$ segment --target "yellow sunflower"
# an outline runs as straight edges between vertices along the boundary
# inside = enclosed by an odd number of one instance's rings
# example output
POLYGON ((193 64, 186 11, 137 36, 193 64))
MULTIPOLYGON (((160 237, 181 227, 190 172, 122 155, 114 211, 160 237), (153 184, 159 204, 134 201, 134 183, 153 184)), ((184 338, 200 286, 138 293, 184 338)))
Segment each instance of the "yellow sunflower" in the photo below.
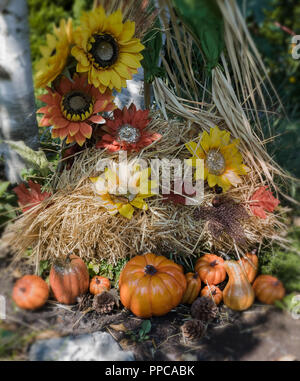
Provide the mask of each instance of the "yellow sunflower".
POLYGON ((70 53, 72 41, 72 20, 70 19, 67 21, 63 19, 60 22, 59 28, 54 26, 54 30, 53 34, 47 34, 47 45, 40 48, 42 54, 42 58, 40 60, 36 65, 37 72, 35 76, 35 86, 38 87, 45 88, 48 84, 50 82, 54 81, 63 71, 67 62, 68 57, 70 53))
POLYGON ((123 18, 121 9, 107 16, 103 7, 101 6, 94 10, 84 13, 81 19, 81 25, 74 33, 74 39, 75 45, 72 49, 71 52, 78 62, 77 67, 77 72, 88 72, 88 77, 89 83, 100 89, 101 93, 105 92, 107 88, 114 89, 120 92, 122 87, 126 87, 126 80, 131 79, 133 74, 137 73, 137 70, 141 65, 140 61, 144 58, 140 53, 144 48, 139 39, 133 37, 135 32, 135 23, 130 21, 122 22, 123 18))
POLYGON ((230 142, 230 132, 224 130, 220 130, 217 126, 210 129, 210 135, 205 130, 198 142, 189 142, 185 144, 190 153, 192 154, 193 166, 195 166, 194 159, 204 159, 204 180, 207 180, 210 187, 219 186, 226 192, 232 185, 236 186, 242 182, 240 175, 246 175, 249 170, 249 168, 243 164, 243 159, 241 154, 238 149, 239 139, 235 139, 230 142))
POLYGON ((154 196, 151 192, 151 187, 154 188, 154 183, 149 178, 151 170, 149 168, 143 169, 133 163, 129 163, 126 167, 122 167, 114 162, 113 161, 101 176, 90 178, 93 184, 95 193, 97 194, 100 205, 107 209, 110 214, 114 215, 118 213, 127 218, 131 219, 133 215, 135 208, 144 210, 148 210, 148 206, 145 199, 154 196))

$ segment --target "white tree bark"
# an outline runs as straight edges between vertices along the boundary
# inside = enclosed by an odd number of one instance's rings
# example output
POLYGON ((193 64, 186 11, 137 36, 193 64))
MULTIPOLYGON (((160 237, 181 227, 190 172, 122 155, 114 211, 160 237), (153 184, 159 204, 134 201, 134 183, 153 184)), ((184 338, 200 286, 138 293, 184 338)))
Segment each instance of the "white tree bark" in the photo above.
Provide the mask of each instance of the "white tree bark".
MULTIPOLYGON (((38 134, 38 129, 35 114, 35 106, 29 39, 28 13, 26 0, 0 0, 0 140, 23 140, 27 146, 37 150, 39 145, 38 134)), ((23 160, 5 144, 0 144, 0 154, 4 154, 7 178, 13 183, 20 181, 20 172, 25 166, 23 160)))

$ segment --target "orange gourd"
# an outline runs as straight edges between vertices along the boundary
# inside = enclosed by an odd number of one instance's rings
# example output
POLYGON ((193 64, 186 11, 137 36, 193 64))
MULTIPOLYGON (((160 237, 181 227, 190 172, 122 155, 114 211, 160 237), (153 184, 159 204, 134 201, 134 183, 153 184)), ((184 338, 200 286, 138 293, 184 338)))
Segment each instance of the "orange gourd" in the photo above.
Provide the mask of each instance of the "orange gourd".
POLYGON ((107 278, 100 276, 94 276, 91 281, 89 289, 91 294, 95 295, 100 294, 105 291, 108 291, 110 288, 110 280, 107 278))
POLYGON ((205 283, 211 285, 215 285, 220 283, 224 281, 226 277, 226 272, 224 268, 224 260, 220 257, 216 255, 212 254, 206 254, 198 259, 195 266, 195 271, 199 272, 200 279, 205 283))
POLYGON ((200 277, 198 273, 194 273, 190 272, 186 274, 185 273, 185 277, 187 282, 187 287, 182 299, 182 303, 191 304, 192 304, 197 297, 198 297, 201 287, 201 281, 200 277))
POLYGON ((41 277, 34 275, 26 275, 19 279, 16 283, 13 289, 12 297, 15 302, 20 308, 28 310, 35 310, 41 308, 46 302, 49 296, 49 288, 47 284, 41 277))
POLYGON ((285 295, 285 289, 281 281, 280 281, 275 277, 268 275, 259 275, 256 279, 253 285, 254 290, 257 298, 260 302, 267 304, 273 304, 277 300, 281 300, 285 295))
POLYGON ((258 258, 255 253, 256 252, 249 252, 251 253, 246 253, 244 257, 243 257, 238 261, 244 270, 247 276, 250 283, 254 283, 253 282, 257 274, 258 268, 258 258))
POLYGON ((129 261, 121 272, 119 281, 120 299, 123 305, 134 313, 137 317, 147 318, 153 316, 159 316, 164 315, 181 302, 184 293, 186 289, 186 280, 181 267, 170 260, 163 256, 158 256, 152 253, 148 253, 144 255, 134 257, 129 261))
POLYGON ((50 271, 50 275, 49 280, 52 291, 55 298, 59 302, 65 304, 74 304, 78 296, 85 294, 88 290, 89 286, 89 275, 87 267, 81 258, 73 254, 69 254, 66 258, 58 260, 54 263, 50 271))
POLYGON ((229 260, 224 262, 224 267, 228 275, 229 279, 227 284, 223 292, 223 300, 226 306, 234 310, 242 311, 247 309, 253 304, 255 297, 254 290, 249 282, 247 277, 242 268, 238 262, 233 260, 229 260))
POLYGON ((212 298, 216 305, 219 305, 220 303, 223 299, 223 293, 217 286, 211 285, 212 286, 207 286, 202 289, 201 292, 201 297, 203 297, 203 296, 212 298))

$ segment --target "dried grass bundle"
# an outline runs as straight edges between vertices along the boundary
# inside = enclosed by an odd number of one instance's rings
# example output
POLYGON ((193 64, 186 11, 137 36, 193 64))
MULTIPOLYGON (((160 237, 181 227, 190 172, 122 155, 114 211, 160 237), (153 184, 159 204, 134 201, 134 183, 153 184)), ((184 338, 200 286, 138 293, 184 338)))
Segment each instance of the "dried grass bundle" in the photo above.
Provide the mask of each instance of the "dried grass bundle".
MULTIPOLYGON (((267 152, 261 120, 263 114, 268 122, 270 132, 268 103, 274 108, 272 97, 276 99, 276 104, 282 106, 279 98, 269 79, 266 69, 252 39, 235 0, 217 0, 224 20, 224 33, 225 51, 221 56, 221 64, 212 70, 212 79, 211 90, 209 90, 203 64, 203 77, 195 78, 192 67, 195 42, 192 35, 182 23, 178 23, 178 19, 175 14, 170 0, 159 0, 161 14, 166 36, 166 51, 170 52, 176 68, 176 73, 172 71, 168 62, 162 56, 162 62, 168 75, 169 84, 157 78, 154 84, 155 98, 161 109, 166 120, 170 114, 190 121, 196 124, 200 132, 216 125, 225 125, 235 138, 240 138, 243 155, 247 157, 256 171, 261 177, 261 182, 265 181, 274 188, 276 192, 280 192, 274 180, 274 176, 279 176, 284 182, 288 177, 267 152)), ((272 139, 271 135, 268 140, 272 139)), ((201 58, 205 61, 205 57, 201 58)))
MULTIPOLYGON (((94 260, 106 259, 113 263, 122 258, 150 251, 159 251, 163 246, 176 255, 182 255, 185 259, 198 255, 202 252, 220 250, 224 252, 235 251, 242 256, 247 247, 256 247, 265 243, 271 245, 273 241, 285 244, 284 233, 285 227, 282 216, 286 210, 281 209, 280 214, 270 214, 265 221, 253 216, 243 225, 246 239, 244 246, 236 242, 231 237, 224 235, 217 240, 211 234, 205 221, 196 220, 193 216, 197 206, 186 206, 163 202, 162 196, 158 195, 148 199, 149 211, 136 210, 131 221, 119 215, 111 216, 98 202, 88 177, 94 174, 96 164, 101 157, 118 158, 102 150, 88 149, 76 157, 71 170, 64 170, 59 177, 58 190, 52 197, 23 215, 10 227, 5 238, 16 252, 20 255, 30 246, 33 250, 33 255, 37 263, 42 259, 53 259, 58 256, 68 254, 71 250, 87 260, 94 260)), ((166 122, 155 113, 150 128, 163 134, 163 139, 144 149, 140 154, 143 159, 160 158, 186 158, 188 154, 184 146, 192 130, 190 122, 181 123, 177 121, 166 122)), ((256 171, 252 170, 249 176, 245 176, 243 185, 229 191, 227 195, 245 207, 251 216, 249 200, 254 190, 262 184, 256 171)), ((206 188, 203 205, 210 205, 215 194, 206 188)))

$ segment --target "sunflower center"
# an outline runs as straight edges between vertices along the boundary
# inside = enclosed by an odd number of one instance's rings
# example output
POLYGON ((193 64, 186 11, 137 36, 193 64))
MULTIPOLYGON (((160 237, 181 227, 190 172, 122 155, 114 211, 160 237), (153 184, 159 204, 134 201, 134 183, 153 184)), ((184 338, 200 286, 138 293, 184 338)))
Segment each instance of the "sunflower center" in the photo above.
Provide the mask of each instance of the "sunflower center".
POLYGON ((81 121, 85 120, 90 117, 93 112, 94 101, 92 97, 88 94, 78 91, 72 91, 72 92, 65 94, 62 99, 61 106, 62 111, 64 116, 69 120, 76 121, 81 121))
POLYGON ((214 149, 212 149, 207 153, 205 161, 205 164, 208 169, 209 173, 216 175, 220 175, 225 171, 226 165, 224 157, 220 152, 214 149))
POLYGON ((111 66, 117 61, 119 53, 119 48, 117 43, 111 35, 107 34, 99 35, 101 34, 96 34, 92 36, 90 41, 91 45, 89 51, 93 59, 96 66, 104 68, 111 66))
POLYGON ((124 124, 118 129, 117 136, 117 140, 120 141, 124 141, 128 143, 137 143, 139 140, 141 136, 139 129, 128 124, 124 124))

